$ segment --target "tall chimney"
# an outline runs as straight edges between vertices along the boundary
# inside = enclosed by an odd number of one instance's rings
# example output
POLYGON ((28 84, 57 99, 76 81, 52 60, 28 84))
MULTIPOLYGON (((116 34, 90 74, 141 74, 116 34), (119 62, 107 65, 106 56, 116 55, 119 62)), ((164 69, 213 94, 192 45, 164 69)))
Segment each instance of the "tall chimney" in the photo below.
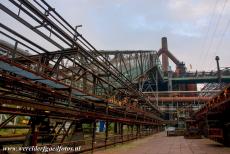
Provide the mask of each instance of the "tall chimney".
POLYGON ((166 53, 168 51, 167 38, 166 37, 162 37, 162 51, 163 49, 162 56, 162 61, 163 71, 166 72, 168 71, 169 62, 168 57, 166 53))

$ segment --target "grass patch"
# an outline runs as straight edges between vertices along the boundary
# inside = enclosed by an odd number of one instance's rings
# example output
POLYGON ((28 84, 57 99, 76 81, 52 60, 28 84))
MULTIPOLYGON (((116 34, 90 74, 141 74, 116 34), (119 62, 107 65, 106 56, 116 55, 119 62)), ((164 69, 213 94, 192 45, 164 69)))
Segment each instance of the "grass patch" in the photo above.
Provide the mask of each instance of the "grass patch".
POLYGON ((5 136, 9 136, 22 135, 26 135, 27 134, 29 129, 14 129, 16 130, 12 129, 0 129, 0 136, 4 137, 5 136))

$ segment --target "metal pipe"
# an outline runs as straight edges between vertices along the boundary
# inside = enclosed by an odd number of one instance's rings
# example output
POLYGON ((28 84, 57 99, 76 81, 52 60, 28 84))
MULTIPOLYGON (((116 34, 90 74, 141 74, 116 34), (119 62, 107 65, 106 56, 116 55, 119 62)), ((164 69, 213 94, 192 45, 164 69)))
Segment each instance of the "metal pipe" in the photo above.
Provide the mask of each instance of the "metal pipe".
MULTIPOLYGON (((200 97, 158 97, 158 101, 161 102, 195 102, 193 101, 205 102, 209 101, 211 98, 212 97, 208 97, 202 96, 200 97)), ((151 101, 155 101, 157 100, 153 97, 149 97, 149 98, 151 101)))
POLYGON ((142 92, 145 94, 153 94, 160 93, 158 94, 172 93, 217 93, 221 91, 222 90, 206 90, 202 91, 161 91, 155 92, 157 91, 149 92, 142 92))

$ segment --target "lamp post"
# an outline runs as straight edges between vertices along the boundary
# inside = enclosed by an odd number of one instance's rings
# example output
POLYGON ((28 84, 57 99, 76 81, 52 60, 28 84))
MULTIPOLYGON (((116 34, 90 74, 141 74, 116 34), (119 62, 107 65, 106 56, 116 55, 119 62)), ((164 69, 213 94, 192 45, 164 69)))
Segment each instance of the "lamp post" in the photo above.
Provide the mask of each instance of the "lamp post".
POLYGON ((221 90, 221 74, 220 70, 219 61, 220 60, 219 56, 216 56, 215 58, 217 65, 217 71, 218 79, 219 87, 221 90))

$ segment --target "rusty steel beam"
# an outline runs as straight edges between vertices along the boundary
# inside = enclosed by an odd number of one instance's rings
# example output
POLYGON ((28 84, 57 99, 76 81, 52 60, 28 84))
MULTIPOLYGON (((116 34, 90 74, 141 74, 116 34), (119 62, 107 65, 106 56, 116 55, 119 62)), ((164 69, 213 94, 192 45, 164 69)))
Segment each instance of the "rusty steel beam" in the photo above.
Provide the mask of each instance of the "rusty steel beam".
POLYGON ((10 115, 7 119, 0 124, 0 129, 4 127, 12 120, 17 116, 15 115, 10 115))
MULTIPOLYGON (((5 77, 3 87, 8 89, 7 90, 7 91, 3 90, 1 91, 6 92, 5 97, 7 94, 14 95, 14 97, 24 97, 31 100, 42 101, 44 101, 40 97, 38 98, 34 96, 39 95, 43 94, 47 96, 45 97, 54 97, 54 99, 62 99, 63 101, 68 100, 68 96, 64 93, 66 90, 51 89, 43 87, 40 85, 30 81, 21 79, 16 77, 5 74, 3 74, 3 77, 5 77), (20 91, 16 92, 13 91, 13 89, 17 89, 20 88, 20 91), (38 94, 37 93, 33 93, 33 89, 37 89, 38 94), (12 84, 11 80, 14 80, 14 84, 12 84)), ((137 112, 140 115, 144 115, 148 117, 153 117, 158 118, 152 113, 143 111, 143 110, 134 107, 127 104, 125 108, 121 106, 115 106, 110 104, 110 111, 114 113, 119 113, 123 114, 123 109, 128 108, 128 113, 126 114, 134 115, 134 117, 137 112)), ((89 101, 85 100, 78 100, 77 98, 73 97, 72 98, 72 105, 74 105, 70 107, 77 107, 76 105, 80 106, 93 103, 89 101)), ((100 108, 105 108, 105 104, 97 102, 99 103, 94 103, 95 107, 100 108)), ((51 104, 57 104, 66 106, 68 104, 61 104, 55 101, 52 101, 51 104)))
MULTIPOLYGON (((212 98, 210 97, 201 96, 199 97, 191 97, 193 96, 189 97, 190 96, 186 97, 158 97, 158 101, 161 102, 180 102, 178 103, 182 102, 180 103, 187 102, 206 102, 210 100, 212 98)), ((152 101, 156 101, 156 98, 154 97, 149 96, 149 99, 152 101)))
MULTIPOLYGON (((40 103, 35 103, 37 102, 31 103, 31 101, 29 100, 25 100, 17 98, 13 98, 4 96, 0 96, 0 104, 8 104, 26 107, 28 108, 16 108, 18 109, 12 108, 8 108, 0 106, 0 109, 1 113, 5 113, 16 114, 26 115, 28 114, 24 111, 28 111, 30 116, 31 115, 36 115, 38 111, 42 111, 45 115, 47 110, 48 112, 49 110, 49 115, 55 116, 59 116, 62 115, 68 119, 68 117, 75 117, 79 119, 82 118, 97 119, 114 121, 130 123, 134 123, 153 124, 158 124, 154 122, 159 120, 152 120, 147 121, 143 119, 141 120, 143 121, 136 120, 131 118, 115 117, 111 115, 106 115, 106 113, 100 113, 89 111, 82 111, 77 109, 73 109, 61 106, 56 106, 48 104, 40 103), (31 110, 31 108, 38 110, 36 111, 31 110)), ((158 123, 159 125, 160 121, 158 123)))
MULTIPOLYGON (((75 45, 81 49, 77 51, 81 53, 81 54, 85 56, 86 59, 90 58, 94 60, 92 62, 102 68, 111 73, 111 76, 115 76, 119 82, 120 82, 124 84, 131 83, 123 74, 121 74, 122 78, 119 78, 121 77, 116 75, 120 73, 109 61, 108 61, 80 34, 66 21, 48 4, 44 1, 40 2, 35 2, 40 6, 42 6, 42 2, 47 7, 47 11, 45 7, 42 7, 42 9, 48 12, 50 16, 58 16, 60 20, 57 22, 61 22, 64 29, 56 24, 50 18, 44 14, 36 7, 31 3, 27 1, 20 0, 21 4, 25 6, 27 9, 24 8, 16 2, 12 0, 11 1, 12 3, 30 16, 38 21, 42 19, 43 20, 48 24, 43 26, 58 36, 62 38, 62 40, 65 40, 65 43, 72 47, 72 44, 75 45), (76 40, 81 42, 76 42, 71 35, 73 35, 76 33, 78 37, 80 37, 76 40), (48 29, 48 25, 50 25, 55 31, 56 29, 56 34, 52 29, 48 29), (28 10, 32 11, 35 15, 29 14, 28 10), (83 47, 83 44, 87 49, 88 47, 89 51, 83 47), (68 33, 63 30, 65 29, 68 30, 68 33), (96 54, 99 58, 94 57, 96 54), (64 23, 67 26, 63 26, 64 23), (91 52, 93 53, 91 55, 90 51, 91 52), (125 82, 123 81, 126 80, 125 82)), ((3 10, 7 13, 9 12, 7 9, 3 10)), ((38 34, 42 36, 44 35, 38 34)), ((35 28, 31 29, 34 30, 35 28)), ((47 38, 46 39, 49 41, 47 38)))
POLYGON ((196 112, 194 116, 197 118, 195 119, 200 119, 204 118, 207 114, 209 112, 215 111, 220 113, 224 111, 230 107, 230 103, 229 105, 230 99, 230 84, 228 84, 225 88, 214 97, 207 103, 198 111, 196 112))
POLYGON ((144 94, 153 95, 158 93, 159 94, 170 94, 168 93, 172 94, 170 93, 175 94, 173 93, 179 94, 183 94, 187 93, 191 94, 192 92, 192 94, 196 93, 194 94, 199 93, 216 93, 222 91, 220 90, 204 90, 200 91, 161 91, 155 92, 157 91, 151 92, 143 92, 144 94))
MULTIPOLYGON (((56 144, 56 136, 63 135, 60 145, 66 144, 65 138, 69 131, 65 126, 70 122, 84 121, 86 123, 94 122, 94 130, 95 132, 96 123, 99 119, 106 121, 107 126, 107 130, 104 146, 109 142, 109 135, 108 131, 109 123, 114 122, 119 122, 121 126, 126 125, 138 125, 138 136, 146 134, 141 128, 162 125, 161 113, 141 92, 136 89, 136 85, 132 83, 132 79, 143 74, 147 71, 150 71, 154 60, 153 52, 134 52, 116 53, 115 59, 109 59, 110 53, 105 53, 98 51, 45 1, 9 0, 11 6, 0 4, 1 10, 20 23, 32 32, 36 33, 41 38, 45 45, 41 47, 33 37, 26 38, 22 31, 17 31, 10 26, 9 27, 2 23, 0 25, 3 30, 0 32, 1 36, 15 42, 14 47, 1 41, 0 48, 5 52, 0 57, 0 82, 2 95, 0 95, 0 114, 9 114, 17 116, 21 115, 30 116, 28 128, 30 129, 24 143, 35 146, 41 142, 42 129, 47 128, 47 133, 51 140, 52 145, 56 144), (50 51, 45 46, 53 46, 57 52, 50 51), (19 9, 18 14, 11 8, 19 9), (23 52, 22 48, 28 49, 28 52, 23 52), (133 103, 133 99, 137 99, 137 104, 133 103), (59 130, 55 133, 51 133, 54 129, 59 130), (137 75, 132 75, 136 70, 138 71, 137 75), (61 127, 57 127, 62 123, 61 127), (28 16, 21 15, 21 13, 28 16)), ((96 148, 97 137, 94 131, 91 150, 96 148)), ((123 128, 121 138, 118 142, 126 141, 127 136, 123 134, 123 128)), ((14 127, 8 126, 2 127, 7 129, 16 128, 26 128, 15 125, 14 127)), ((71 142, 66 143, 71 145, 71 142)))
MULTIPOLYGON (((23 12, 27 14, 34 20, 39 23, 41 28, 47 29, 49 31, 72 49, 76 49, 73 53, 77 53, 83 57, 86 61, 90 63, 90 67, 84 69, 88 71, 94 69, 95 69, 95 72, 89 74, 96 77, 100 81, 104 82, 97 84, 102 87, 107 87, 102 84, 110 85, 103 91, 109 91, 109 92, 103 95, 111 94, 114 95, 114 94, 110 92, 110 89, 114 89, 120 92, 119 87, 114 87, 115 84, 110 84, 111 80, 119 84, 119 86, 128 88, 128 93, 133 93, 142 99, 145 99, 140 91, 136 90, 128 78, 121 72, 109 61, 101 54, 86 40, 74 30, 74 28, 67 23, 51 6, 44 1, 40 2, 35 2, 42 8, 36 8, 33 4, 28 1, 21 1, 20 0, 21 4, 13 0, 10 0, 10 2, 20 9, 23 12), (105 74, 109 74, 109 79, 104 78, 102 79, 97 76, 97 72, 102 72, 105 74), (75 36, 75 32, 79 38, 76 40, 74 40, 75 36), (54 19, 62 26, 55 24, 54 19), (44 11, 50 15, 48 16, 42 13, 44 11), (42 24, 41 20, 45 21, 47 24, 42 24), (58 18, 50 19, 54 16, 57 16, 58 18), (42 6, 42 2, 46 7, 42 6), (91 67, 92 65, 95 67, 91 67)), ((39 49, 40 51, 38 52, 32 49, 36 53, 40 54, 45 52, 45 55, 40 58, 45 58, 47 63, 52 62, 56 63, 52 68, 48 67, 52 65, 48 65, 44 69, 49 72, 49 76, 56 75, 60 77, 60 73, 65 76, 65 73, 61 72, 59 68, 64 68, 59 64, 58 64, 61 60, 61 58, 56 61, 53 61, 50 54, 51 52, 39 46, 35 43, 28 39, 18 34, 9 28, 1 24, 3 28, 13 34, 39 49)), ((1 4, 1 9, 8 14, 42 37, 48 42, 56 46, 61 50, 64 49, 52 39, 40 30, 24 20, 22 16, 17 15, 8 8, 1 4)), ((63 56, 72 63, 76 65, 76 61, 69 57, 69 55, 63 56)), ((34 59, 28 55, 27 59, 31 59, 33 61, 39 61, 39 59, 34 59)), ((154 109, 149 101, 145 101, 145 103, 154 109)), ((85 64, 77 64, 79 68, 80 67, 85 67, 85 64)), ((92 78, 81 77, 87 79, 85 80, 89 80, 92 78)), ((18 43, 20 41, 10 38, 18 43)), ((69 71, 72 73, 73 77, 73 71, 69 71)), ((127 92, 122 92, 127 94, 127 92)), ((24 46, 24 44, 20 43, 24 46)))

